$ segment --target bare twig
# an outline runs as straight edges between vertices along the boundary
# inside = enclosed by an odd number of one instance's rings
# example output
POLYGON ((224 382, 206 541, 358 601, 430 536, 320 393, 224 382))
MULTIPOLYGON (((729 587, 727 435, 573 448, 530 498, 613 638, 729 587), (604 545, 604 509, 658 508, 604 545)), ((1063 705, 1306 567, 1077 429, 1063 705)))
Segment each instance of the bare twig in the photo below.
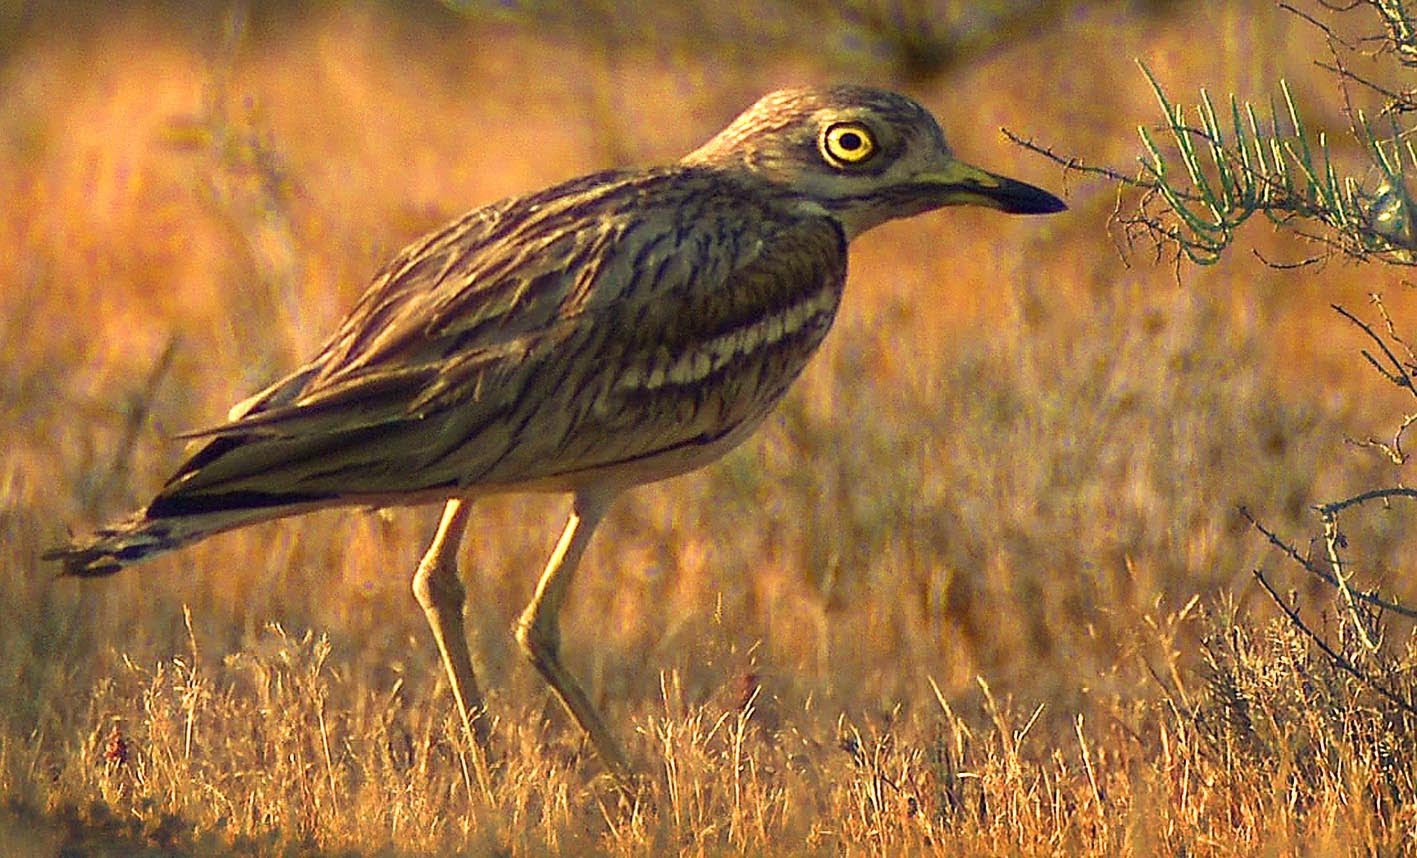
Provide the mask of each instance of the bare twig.
POLYGON ((1062 166, 1066 172, 1077 172, 1085 175, 1098 176, 1131 187, 1143 189, 1154 189, 1157 184, 1124 174, 1114 169, 1088 164, 1082 158, 1059 155, 1051 148, 1034 143, 1032 139, 1024 138, 1004 126, 1001 131, 1006 138, 1016 145, 1040 155, 1062 166))
POLYGON ((1396 498, 1417 499, 1417 489, 1398 486, 1371 490, 1337 501, 1317 505, 1315 509, 1323 516, 1331 516, 1348 508, 1377 500, 1387 500, 1396 498))
POLYGON ((1324 538, 1329 564, 1339 592, 1362 644, 1370 652, 1375 652, 1377 648, 1364 617, 1359 613, 1355 597, 1349 585, 1350 574, 1347 570, 1341 549, 1347 544, 1338 526, 1336 513, 1324 512, 1321 517, 1324 530, 1324 538))
MULTIPOLYGON (((1365 349, 1360 352, 1373 368, 1396 386, 1406 389, 1417 397, 1417 388, 1412 375, 1413 367, 1400 361, 1380 335, 1368 324, 1340 305, 1332 304, 1331 308, 1365 333, 1376 345, 1391 368, 1391 370, 1365 349)), ((1392 321, 1388 320, 1389 327, 1392 321)))
POLYGON ((1348 443, 1358 448, 1375 449, 1381 452, 1392 464, 1400 466, 1405 464, 1408 459, 1408 454, 1403 446, 1402 440, 1406 432, 1417 420, 1417 413, 1407 413, 1395 431, 1391 442, 1385 442, 1371 437, 1364 440, 1346 439, 1348 443))

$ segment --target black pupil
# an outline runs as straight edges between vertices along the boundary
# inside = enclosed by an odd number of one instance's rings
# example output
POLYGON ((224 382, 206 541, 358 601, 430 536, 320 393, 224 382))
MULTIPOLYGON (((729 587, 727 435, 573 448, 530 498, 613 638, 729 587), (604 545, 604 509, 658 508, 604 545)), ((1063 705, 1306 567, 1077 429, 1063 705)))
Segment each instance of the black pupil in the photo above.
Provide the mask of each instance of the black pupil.
POLYGON ((854 151, 862 148, 864 141, 859 133, 851 131, 845 131, 838 138, 838 145, 845 151, 854 151))

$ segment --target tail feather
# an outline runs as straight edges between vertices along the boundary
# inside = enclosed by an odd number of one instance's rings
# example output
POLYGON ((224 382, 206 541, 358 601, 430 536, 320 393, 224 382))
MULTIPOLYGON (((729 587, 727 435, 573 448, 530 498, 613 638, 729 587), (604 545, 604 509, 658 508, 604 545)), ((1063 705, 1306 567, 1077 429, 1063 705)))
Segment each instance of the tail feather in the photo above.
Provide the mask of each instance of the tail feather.
POLYGON ((76 539, 66 546, 55 548, 42 555, 43 559, 62 563, 63 575, 82 577, 98 577, 115 573, 124 567, 189 544, 223 531, 287 514, 293 510, 267 507, 224 510, 177 516, 153 516, 150 510, 144 510, 121 522, 99 529, 90 535, 76 539))

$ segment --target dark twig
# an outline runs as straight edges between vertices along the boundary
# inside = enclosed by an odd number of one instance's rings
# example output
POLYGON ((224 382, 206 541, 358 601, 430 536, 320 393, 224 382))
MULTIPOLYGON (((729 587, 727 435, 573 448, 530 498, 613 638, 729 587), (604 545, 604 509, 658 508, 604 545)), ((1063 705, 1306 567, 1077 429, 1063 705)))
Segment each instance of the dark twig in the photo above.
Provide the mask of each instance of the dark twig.
POLYGON ((1336 43, 1351 51, 1358 50, 1357 46, 1344 40, 1335 33, 1329 25, 1310 14, 1286 2, 1278 3, 1279 8, 1307 22, 1323 32, 1328 40, 1336 43))
POLYGON ((1010 131, 1006 126, 1001 131, 1006 138, 1016 145, 1040 155, 1062 166, 1064 170, 1089 175, 1098 176, 1131 187, 1143 189, 1154 189, 1157 184, 1126 175, 1113 169, 1088 164, 1078 157, 1069 157, 1057 154, 1052 148, 1039 145, 1010 131))
POLYGON ((1316 505, 1315 509, 1322 515, 1331 516, 1348 508, 1376 500, 1385 500, 1395 498, 1417 499, 1417 489, 1402 487, 1390 487, 1367 491, 1354 496, 1337 501, 1316 505))
POLYGON ((1407 389, 1417 397, 1417 386, 1414 382, 1411 372, 1411 367, 1398 359, 1381 336, 1368 324, 1340 305, 1332 304, 1334 310, 1365 333, 1378 346, 1387 362, 1393 367, 1390 371, 1365 348, 1361 353, 1373 368, 1396 386, 1407 389))

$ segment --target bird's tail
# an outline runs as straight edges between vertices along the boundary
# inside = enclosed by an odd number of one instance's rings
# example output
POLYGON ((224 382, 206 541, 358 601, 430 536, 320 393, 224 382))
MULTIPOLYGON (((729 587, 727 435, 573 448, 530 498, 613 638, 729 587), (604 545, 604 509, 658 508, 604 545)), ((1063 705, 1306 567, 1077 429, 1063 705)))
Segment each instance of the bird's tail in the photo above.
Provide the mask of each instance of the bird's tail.
POLYGON ((43 559, 61 562, 64 576, 97 577, 115 573, 124 567, 189 544, 223 531, 286 514, 290 511, 267 508, 244 508, 171 516, 154 515, 145 509, 125 520, 97 530, 93 534, 75 539, 69 545, 53 549, 43 554, 43 559))

